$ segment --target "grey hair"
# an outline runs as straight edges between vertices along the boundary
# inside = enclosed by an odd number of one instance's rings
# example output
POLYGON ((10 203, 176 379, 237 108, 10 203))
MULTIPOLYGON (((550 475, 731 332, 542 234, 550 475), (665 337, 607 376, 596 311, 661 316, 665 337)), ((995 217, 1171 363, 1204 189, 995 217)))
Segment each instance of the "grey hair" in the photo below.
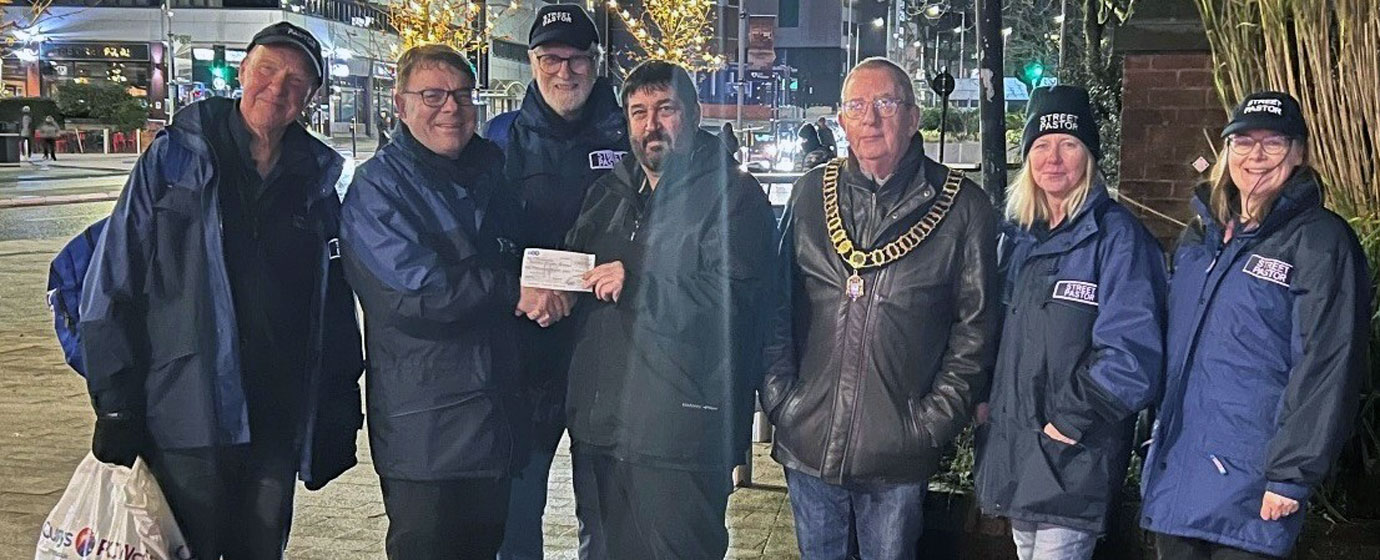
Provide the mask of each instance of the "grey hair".
POLYGON ((889 74, 895 84, 904 96, 907 103, 915 103, 916 97, 914 87, 909 75, 896 63, 884 57, 870 57, 860 62, 850 70, 842 85, 841 92, 847 89, 848 85, 858 71, 865 70, 882 70, 889 74))

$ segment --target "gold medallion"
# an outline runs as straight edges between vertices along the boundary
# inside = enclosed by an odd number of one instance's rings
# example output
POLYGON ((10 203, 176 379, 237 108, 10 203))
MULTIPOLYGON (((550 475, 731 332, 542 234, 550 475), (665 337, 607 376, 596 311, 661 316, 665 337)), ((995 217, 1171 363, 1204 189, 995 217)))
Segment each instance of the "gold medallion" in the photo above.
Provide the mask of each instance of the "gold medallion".
POLYGON ((847 279, 846 292, 850 300, 856 300, 865 294, 864 282, 855 269, 850 277, 847 279))
POLYGON ((864 279, 858 274, 861 269, 878 268, 899 260, 920 245, 947 214, 953 203, 962 181, 962 175, 957 172, 950 170, 944 186, 931 208, 918 222, 897 239, 877 249, 866 251, 852 241, 843 225, 838 202, 838 179, 840 169, 845 159, 839 158, 829 162, 824 171, 822 189, 827 233, 837 253, 852 270, 852 274, 847 278, 845 292, 852 302, 865 295, 864 279))

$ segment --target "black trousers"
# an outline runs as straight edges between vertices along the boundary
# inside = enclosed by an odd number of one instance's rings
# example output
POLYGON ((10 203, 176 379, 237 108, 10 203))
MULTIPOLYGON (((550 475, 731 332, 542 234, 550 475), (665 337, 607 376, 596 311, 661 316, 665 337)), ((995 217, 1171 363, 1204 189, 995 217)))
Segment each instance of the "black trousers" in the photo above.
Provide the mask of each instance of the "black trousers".
POLYGON ((1155 543, 1159 560, 1276 560, 1277 557, 1251 552, 1229 546, 1198 539, 1155 533, 1155 543))
POLYGON ((416 481, 382 478, 381 483, 384 504, 389 523, 386 538, 387 557, 391 560, 493 560, 502 544, 509 499, 511 480, 505 477, 464 479, 441 481, 416 481))
POLYGON ((728 534, 725 524, 726 506, 732 489, 731 468, 720 472, 689 471, 634 465, 600 453, 586 453, 575 459, 590 466, 594 472, 595 496, 576 494, 577 508, 583 502, 596 501, 601 528, 606 539, 608 560, 722 560, 728 550, 728 534))
POLYGON ((225 447, 151 451, 144 455, 165 496, 191 550, 201 560, 273 560, 282 558, 290 530, 297 461, 291 445, 279 442, 225 447))

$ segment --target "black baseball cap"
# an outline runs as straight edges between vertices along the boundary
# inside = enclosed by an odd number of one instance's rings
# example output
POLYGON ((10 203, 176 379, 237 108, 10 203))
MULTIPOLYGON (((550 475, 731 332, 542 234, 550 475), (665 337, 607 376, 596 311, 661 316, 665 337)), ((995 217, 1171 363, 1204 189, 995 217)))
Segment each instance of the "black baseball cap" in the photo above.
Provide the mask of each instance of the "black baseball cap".
POLYGON ((247 52, 260 45, 287 45, 295 47, 302 51, 310 61, 316 74, 318 86, 324 82, 325 70, 324 63, 319 42, 310 32, 300 27, 284 21, 265 27, 254 36, 245 52, 247 52))
POLYGON ((1252 93, 1244 99, 1233 112, 1232 119, 1221 132, 1222 137, 1249 130, 1269 130, 1281 133, 1286 136, 1298 138, 1307 137, 1308 133, 1300 105, 1296 99, 1287 93, 1271 91, 1252 93))
POLYGON ((529 50, 548 43, 560 43, 579 49, 588 49, 600 39, 593 21, 583 8, 576 4, 556 4, 544 6, 538 11, 536 18, 529 32, 529 50))

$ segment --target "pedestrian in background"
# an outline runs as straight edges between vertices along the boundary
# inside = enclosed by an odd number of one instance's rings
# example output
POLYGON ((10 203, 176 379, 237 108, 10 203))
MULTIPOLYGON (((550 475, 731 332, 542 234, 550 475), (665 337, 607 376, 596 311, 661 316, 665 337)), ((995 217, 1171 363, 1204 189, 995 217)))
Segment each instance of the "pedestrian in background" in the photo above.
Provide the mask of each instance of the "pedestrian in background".
POLYGON ((285 22, 263 28, 250 42, 240 73, 244 92, 240 99, 213 98, 184 107, 139 159, 94 252, 83 288, 79 330, 92 403, 97 416, 91 451, 102 462, 129 466, 140 456, 146 460, 196 558, 206 559, 281 559, 288 539, 296 477, 315 491, 356 463, 356 433, 362 424, 358 380, 363 366, 354 304, 334 252, 340 204, 334 187, 344 165, 341 156, 297 123, 324 78, 319 44, 308 31, 285 22))
POLYGON ((1167 282, 1162 251, 1154 238, 1129 211, 1110 198, 1096 164, 1100 151, 1098 130, 1085 89, 1062 85, 1034 90, 1021 144, 1025 162, 1009 189, 999 266, 1006 273, 1002 301, 1007 312, 991 394, 989 425, 982 443, 975 486, 984 513, 1009 518, 1019 560, 1085 560, 1091 557, 1099 535, 1105 532, 1109 511, 1122 487, 1131 452, 1135 415, 1156 398, 1161 384, 1167 282))
POLYGON ((771 457, 784 466, 801 558, 808 560, 842 560, 856 554, 868 560, 914 560, 922 531, 924 495, 944 449, 968 423, 974 400, 990 379, 997 338, 996 215, 978 185, 924 155, 912 82, 905 71, 887 59, 864 59, 844 80, 840 119, 850 144, 849 157, 812 169, 796 182, 782 225, 779 257, 784 297, 774 317, 774 335, 767 351, 769 370, 760 392, 761 405, 776 428, 771 457))
POLYGON ((828 151, 821 145, 817 130, 812 124, 807 122, 800 127, 797 133, 800 143, 799 155, 800 159, 800 170, 808 171, 831 159, 828 151))
POLYGON ((1222 133, 1225 143, 1208 185, 1197 190, 1191 202, 1197 216, 1180 237, 1169 294, 1167 381, 1143 474, 1142 526, 1153 533, 1162 559, 1272 558, 1289 556, 1302 527, 1309 496, 1328 474, 1354 424, 1367 365, 1371 296, 1367 262, 1350 224, 1323 206, 1323 184, 1310 163, 1308 132, 1298 101, 1286 93, 1260 92, 1245 98, 1222 133))
POLYGON ((735 160, 739 160, 740 143, 735 131, 731 122, 723 122, 719 136, 735 160))
POLYGON ((817 119, 815 127, 821 147, 828 153, 828 160, 837 156, 837 145, 834 133, 826 118, 822 116, 817 119))
POLYGON ((25 158, 32 158, 32 139, 34 132, 30 106, 26 105, 21 108, 21 117, 19 125, 20 135, 20 146, 21 156, 25 158))
POLYGON ((580 326, 570 372, 568 408, 573 462, 594 472, 594 487, 576 486, 577 509, 595 500, 610 560, 722 560, 729 544, 725 520, 733 467, 747 461, 754 392, 762 377, 763 318, 770 292, 774 217, 763 189, 753 177, 740 169, 718 137, 699 129, 701 111, 693 78, 684 68, 661 60, 641 63, 627 76, 622 92, 634 157, 626 159, 592 186, 567 244, 573 250, 595 254, 598 264, 585 278, 593 293, 582 295, 577 309, 580 326))
MULTIPOLYGON (((534 74, 519 110, 499 115, 489 122, 485 136, 505 150, 504 174, 509 184, 520 193, 524 209, 522 219, 528 246, 560 249, 575 221, 590 185, 616 167, 629 151, 626 122, 610 80, 596 75, 602 52, 596 26, 584 9, 574 4, 542 6, 529 31, 529 62, 534 74)), ((540 560, 543 556, 543 513, 546 507, 549 472, 566 425, 567 374, 574 337, 573 324, 565 322, 545 328, 533 322, 519 327, 525 399, 533 411, 532 457, 513 480, 505 539, 498 557, 503 560, 540 560)), ((602 559, 604 546, 593 501, 577 507, 581 559, 602 559)), ((566 308, 574 304, 574 294, 542 291, 544 298, 560 298, 566 308)), ((578 487, 591 483, 587 468, 573 472, 573 484, 578 487)))
POLYGON ((37 131, 37 136, 41 141, 44 160, 56 161, 56 143, 60 136, 60 129, 56 120, 52 115, 47 115, 37 131))

